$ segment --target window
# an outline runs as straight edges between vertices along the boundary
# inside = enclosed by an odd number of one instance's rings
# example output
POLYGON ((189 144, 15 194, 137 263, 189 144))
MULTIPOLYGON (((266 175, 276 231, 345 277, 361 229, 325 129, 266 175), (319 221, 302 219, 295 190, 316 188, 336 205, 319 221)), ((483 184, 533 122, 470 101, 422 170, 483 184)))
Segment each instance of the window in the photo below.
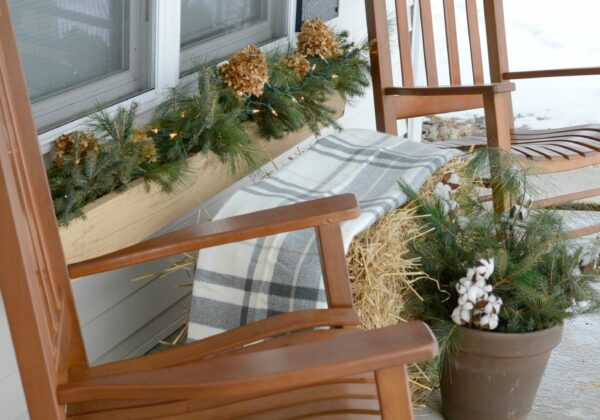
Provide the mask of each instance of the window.
MULTIPOLYGON (((132 101, 139 102, 142 120, 149 117, 156 106, 195 64, 225 57, 231 53, 250 44, 263 44, 286 37, 292 16, 288 15, 293 0, 8 0, 40 139, 43 153, 50 150, 55 139, 64 132, 85 129, 87 116, 100 104, 110 111, 117 105, 126 105, 132 101)), ((284 40, 271 46, 279 46, 288 40, 284 40)))
POLYGON ((229 54, 250 44, 260 44, 273 39, 284 34, 280 26, 281 17, 285 15, 285 2, 278 0, 229 0, 225 1, 203 0, 181 0, 181 70, 183 74, 197 64, 216 58, 222 58, 229 54))
POLYGON ((152 74, 149 62, 151 42, 149 31, 149 11, 145 1, 131 0, 8 0, 38 129, 44 130, 89 113, 98 103, 107 104, 114 103, 151 87, 152 74))

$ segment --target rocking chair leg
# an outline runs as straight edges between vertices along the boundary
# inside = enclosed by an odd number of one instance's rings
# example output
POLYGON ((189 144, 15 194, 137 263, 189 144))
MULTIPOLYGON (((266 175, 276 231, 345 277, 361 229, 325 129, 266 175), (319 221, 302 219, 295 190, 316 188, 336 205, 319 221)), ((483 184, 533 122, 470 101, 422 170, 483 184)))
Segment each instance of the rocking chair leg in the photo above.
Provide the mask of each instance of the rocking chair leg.
POLYGON ((413 415, 411 397, 406 366, 399 366, 380 370, 375 372, 377 386, 378 390, 381 413, 384 420, 413 420, 413 415))
MULTIPOLYGON (((510 115, 511 109, 510 94, 504 93, 495 93, 497 94, 484 95, 484 101, 486 128, 488 139, 488 147, 497 148, 510 152, 511 144, 511 126, 512 116, 510 115)), ((494 164, 490 161, 490 170, 494 208, 496 212, 501 213, 510 206, 510 198, 503 195, 501 187, 495 187, 494 178, 498 169, 494 171, 494 164)))

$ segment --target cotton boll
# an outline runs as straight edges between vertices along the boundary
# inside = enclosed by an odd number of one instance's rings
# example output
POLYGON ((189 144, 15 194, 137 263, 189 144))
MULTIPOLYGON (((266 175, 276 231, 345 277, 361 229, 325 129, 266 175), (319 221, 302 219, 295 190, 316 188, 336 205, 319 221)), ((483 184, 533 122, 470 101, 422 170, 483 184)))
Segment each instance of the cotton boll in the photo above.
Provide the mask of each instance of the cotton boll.
POLYGON ((448 202, 449 210, 450 212, 454 212, 458 207, 458 203, 456 201, 452 200, 451 200, 449 201, 448 202))
POLYGON ((529 194, 525 193, 518 199, 517 204, 518 202, 518 204, 527 208, 532 206, 531 205, 533 204, 533 200, 531 196, 529 194))
POLYGON ((451 317, 453 322, 456 324, 461 325, 462 325, 461 314, 461 309, 460 307, 456 307, 452 313, 451 317))
POLYGON ((490 316, 488 315, 483 315, 480 319, 480 325, 483 327, 487 327, 489 324, 490 320, 490 316))
POLYGON ((465 231, 469 226, 470 222, 468 218, 464 216, 459 216, 457 219, 457 223, 459 228, 461 231, 465 231))
POLYGON ((518 220, 523 221, 527 219, 529 214, 528 210, 523 206, 521 205, 514 205, 511 209, 510 213, 511 219, 515 219, 518 220))
POLYGON ((467 271, 466 277, 469 281, 474 282, 477 274, 474 268, 469 268, 467 271))
POLYGON ((469 289, 467 293, 468 301, 475 303, 480 295, 480 290, 481 290, 478 286, 474 285, 469 288, 469 289))
POLYGON ((584 273, 588 271, 595 270, 597 267, 597 257, 588 252, 587 252, 581 256, 579 263, 579 268, 582 273, 584 273))
POLYGON ((464 286, 460 284, 457 284, 457 292, 462 295, 466 293, 468 289, 464 286))
POLYGON ((462 309, 467 310, 473 310, 474 308, 474 304, 471 302, 466 302, 462 307, 462 309))
POLYGON ((485 285, 483 289, 486 293, 491 293, 493 291, 493 287, 490 285, 485 285))
POLYGON ((491 316, 490 316, 488 324, 490 330, 493 330, 497 328, 499 323, 499 319, 497 315, 493 315, 491 316))
POLYGON ((447 185, 440 182, 435 186, 434 193, 439 199, 446 201, 450 200, 451 188, 447 185))
POLYGON ((459 282, 460 284, 468 288, 472 284, 470 280, 466 277, 464 277, 459 280, 459 282))
POLYGON ((460 178, 456 172, 452 172, 454 173, 451 173, 447 181, 446 182, 447 185, 448 183, 453 190, 458 188, 460 183, 460 178))
POLYGON ((487 267, 486 267, 482 265, 479 265, 475 268, 477 275, 482 276, 486 273, 487 273, 487 267))
POLYGON ((580 268, 578 267, 574 267, 571 271, 571 275, 575 276, 577 277, 582 275, 582 272, 580 268))
POLYGON ((477 275, 475 283, 480 289, 483 289, 486 285, 486 281, 484 277, 480 275, 477 275))
POLYGON ((471 311, 463 309, 462 309, 460 313, 460 319, 466 323, 470 323, 471 321, 471 311))
POLYGON ((442 211, 445 217, 446 216, 450 213, 450 206, 448 202, 446 201, 442 201, 442 211))
POLYGON ((484 308, 484 313, 488 314, 492 314, 494 309, 494 305, 488 301, 488 302, 484 308))
POLYGON ((481 259, 476 262, 476 268, 475 266, 476 273, 480 275, 486 280, 493 275, 495 268, 495 263, 493 258, 488 259, 481 259))
POLYGON ((467 294, 463 294, 459 297, 458 302, 459 306, 463 306, 468 301, 468 297, 467 294))

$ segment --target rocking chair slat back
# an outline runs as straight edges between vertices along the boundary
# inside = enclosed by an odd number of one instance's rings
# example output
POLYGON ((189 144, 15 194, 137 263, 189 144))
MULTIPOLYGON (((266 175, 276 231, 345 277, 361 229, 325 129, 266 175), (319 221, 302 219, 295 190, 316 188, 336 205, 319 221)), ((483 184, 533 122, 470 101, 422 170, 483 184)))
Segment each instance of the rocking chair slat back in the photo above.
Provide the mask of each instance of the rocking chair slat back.
MULTIPOLYGON (((463 74, 472 73, 473 84, 483 84, 485 80, 481 39, 481 30, 478 18, 477 0, 415 0, 420 11, 416 16, 420 21, 422 37, 422 49, 425 65, 426 85, 421 87, 435 87, 440 85, 436 46, 436 34, 434 30, 432 6, 443 6, 443 11, 449 81, 451 86, 463 86, 463 74), (471 70, 462 72, 460 59, 456 1, 464 2, 469 43, 468 49, 470 56, 471 70)), ((455 96, 431 96, 427 97, 407 96, 394 98, 397 117, 399 119, 479 108, 483 107, 481 96, 459 95, 455 96)), ((506 72, 508 68, 502 14, 502 1, 484 0, 486 19, 485 27, 488 44, 491 73, 489 78, 493 82, 501 82, 501 73, 506 72)), ((411 19, 407 10, 407 0, 396 0, 395 7, 403 87, 415 87, 415 64, 412 58, 412 44, 409 31, 411 19)), ((376 58, 378 71, 373 72, 374 80, 382 77, 382 71, 391 73, 391 62, 385 61, 385 55, 379 54, 376 58)), ((368 14, 376 14, 378 9, 387 14, 385 1, 366 0, 368 14)), ((379 36, 387 30, 381 27, 379 36)))
MULTIPOLYGON (((411 45, 408 10, 406 0, 396 0, 396 15, 398 39, 400 45, 411 45)), ((414 87, 414 78, 411 48, 400 48, 399 51, 403 86, 408 87, 414 87)))
POLYGON ((449 71, 449 79, 451 85, 460 85, 461 83, 460 63, 458 45, 458 39, 456 17, 454 0, 444 0, 443 4, 444 6, 445 27, 446 33, 446 41, 448 53, 449 71))
POLYGON ((477 0, 466 0, 467 23, 469 40, 472 70, 474 84, 480 84, 484 83, 484 75, 482 54, 480 34, 477 6, 477 0))
POLYGON ((35 412, 29 412, 32 418, 58 418, 65 416, 55 398, 56 385, 66 380, 67 370, 74 365, 86 365, 85 354, 50 194, 40 153, 37 135, 6 1, 0 2, 0 265, 0 285, 24 386, 29 389, 28 398, 36 396, 35 412))
POLYGON ((420 0, 420 13, 425 65, 427 82, 428 86, 438 86, 437 59, 435 49, 435 40, 433 26, 433 22, 431 4, 430 0, 420 0))

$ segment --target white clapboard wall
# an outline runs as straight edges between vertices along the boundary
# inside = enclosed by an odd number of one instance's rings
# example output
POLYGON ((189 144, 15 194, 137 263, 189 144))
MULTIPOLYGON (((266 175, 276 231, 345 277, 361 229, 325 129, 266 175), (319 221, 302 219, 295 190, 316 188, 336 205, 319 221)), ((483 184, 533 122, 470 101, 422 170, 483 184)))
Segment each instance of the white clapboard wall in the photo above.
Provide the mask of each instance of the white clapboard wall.
MULTIPOLYGON (((152 348, 159 341, 169 335, 185 322, 190 288, 183 287, 192 281, 183 271, 152 281, 130 281, 141 275, 158 271, 169 266, 173 260, 166 260, 79 280, 72 285, 83 329, 85 342, 89 358, 92 363, 102 363, 143 354, 152 348)), ((0 297, 0 419, 9 420, 28 417, 26 406, 3 304, 0 297)), ((333 22, 337 28, 348 29, 356 40, 366 39, 366 25, 363 0, 341 0, 338 17, 333 22)), ((372 93, 368 91, 366 97, 349 104, 345 116, 339 121, 345 128, 356 128, 375 129, 372 93)), ((205 204, 209 213, 215 213, 229 194, 241 186, 250 183, 251 179, 244 179, 205 204)), ((198 212, 193 212, 162 232, 170 230, 195 222, 198 212)), ((308 139, 300 148, 308 147, 314 139, 308 139)), ((279 158, 280 164, 288 161, 288 155, 279 158)), ((388 0, 389 5, 393 4, 393 0, 388 0)))

